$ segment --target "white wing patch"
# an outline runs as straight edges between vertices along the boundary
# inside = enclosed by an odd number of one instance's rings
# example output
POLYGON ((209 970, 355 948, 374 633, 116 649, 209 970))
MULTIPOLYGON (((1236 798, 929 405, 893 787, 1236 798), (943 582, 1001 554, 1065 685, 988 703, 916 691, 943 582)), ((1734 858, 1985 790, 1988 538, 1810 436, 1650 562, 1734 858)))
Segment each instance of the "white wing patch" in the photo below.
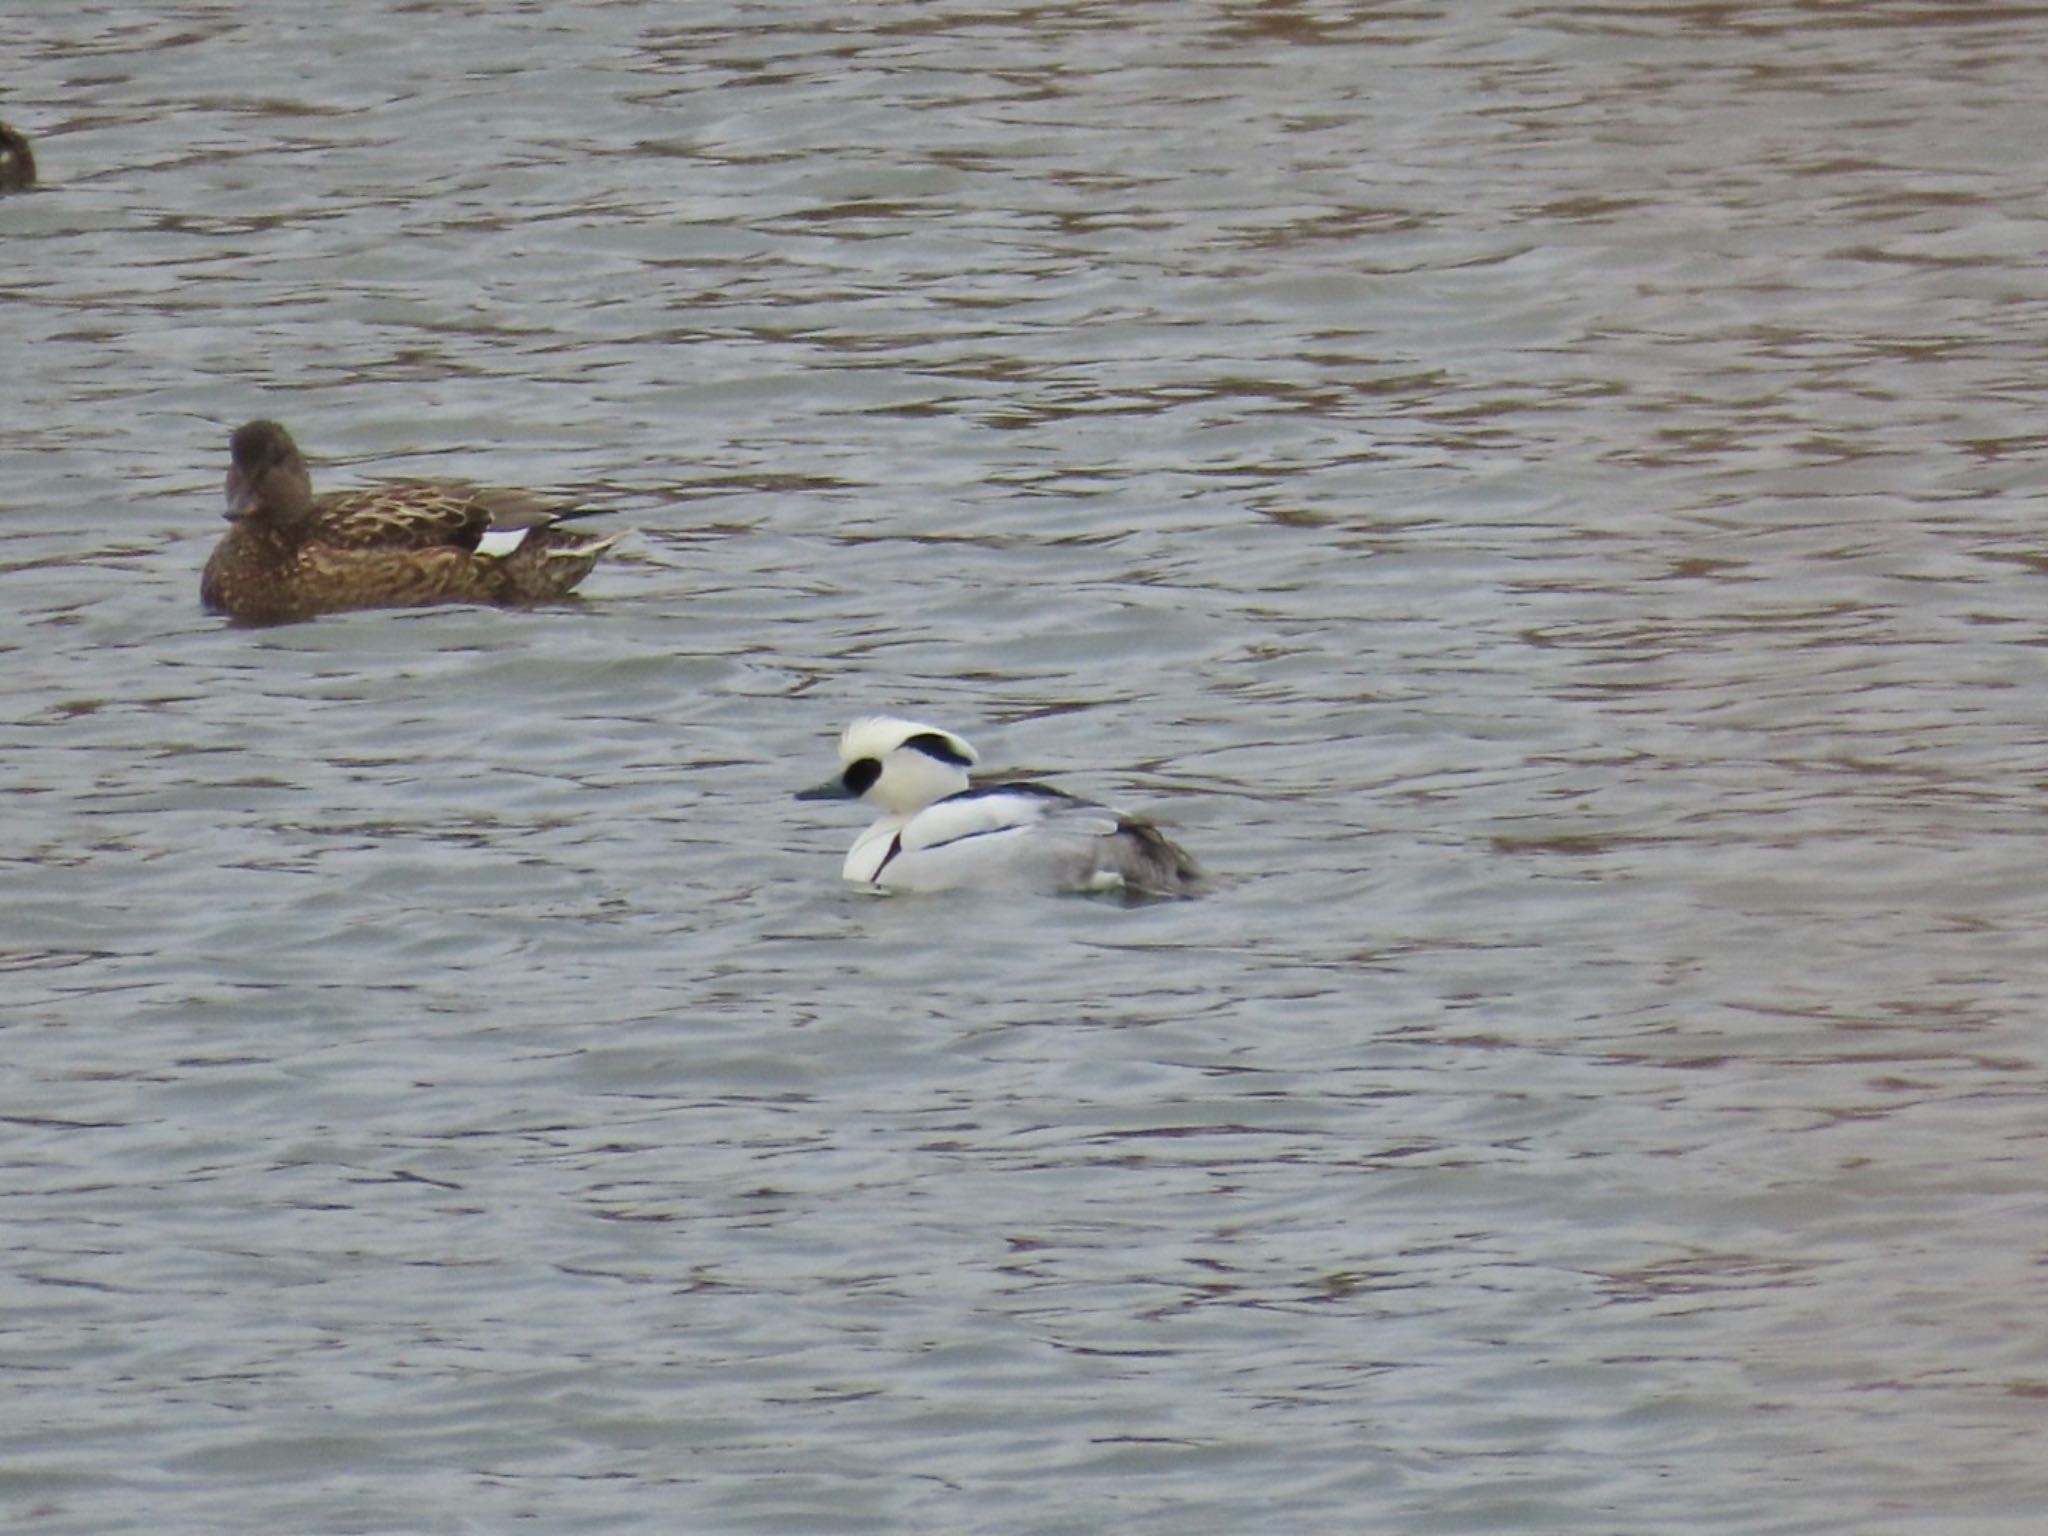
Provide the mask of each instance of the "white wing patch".
POLYGON ((509 555, 519 548, 531 530, 524 528, 487 530, 480 539, 476 551, 477 555, 494 558, 501 558, 509 555))
POLYGON ((1044 819, 1045 808, 1033 798, 1012 795, 971 793, 940 800, 915 816, 902 831, 902 848, 908 852, 932 848, 968 838, 1031 825, 1044 819))
POLYGON ((917 814, 901 832, 904 852, 927 850, 974 837, 1055 823, 1060 833, 1071 836, 1112 836, 1119 828, 1114 814, 1101 806, 1055 792, 995 788, 947 797, 917 814))

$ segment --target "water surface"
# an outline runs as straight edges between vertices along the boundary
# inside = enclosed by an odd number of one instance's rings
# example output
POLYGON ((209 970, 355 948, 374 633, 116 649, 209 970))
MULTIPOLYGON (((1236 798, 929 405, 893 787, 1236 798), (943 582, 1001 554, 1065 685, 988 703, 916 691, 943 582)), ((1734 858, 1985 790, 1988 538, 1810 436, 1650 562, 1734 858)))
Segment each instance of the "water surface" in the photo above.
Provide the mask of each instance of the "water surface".
POLYGON ((2048 199, 2024 146, 2048 141, 2047 20, 2032 7, 1092 4, 333 6, 34 6, 0 108, 36 138, 45 189, 1 202, 0 742, 5 745, 0 1512, 24 1532, 581 1531, 2032 1533, 2048 1500, 2048 1332, 2043 1329, 2043 481, 2048 199), (250 632, 197 612, 229 427, 259 413, 291 423, 327 485, 437 472, 594 495, 641 532, 572 606, 358 615, 250 632), (1162 818, 1224 878, 1202 903, 862 899, 834 879, 858 817, 787 798, 822 775, 845 719, 882 707, 965 731, 987 759, 1162 818))

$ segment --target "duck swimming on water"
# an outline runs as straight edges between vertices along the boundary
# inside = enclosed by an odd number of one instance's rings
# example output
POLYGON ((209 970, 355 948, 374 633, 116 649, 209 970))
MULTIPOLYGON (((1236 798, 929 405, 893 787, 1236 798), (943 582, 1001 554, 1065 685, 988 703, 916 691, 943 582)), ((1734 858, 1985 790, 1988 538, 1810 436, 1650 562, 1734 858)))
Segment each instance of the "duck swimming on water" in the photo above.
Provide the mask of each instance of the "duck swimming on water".
POLYGON ((1039 783, 1020 781, 971 786, 968 770, 979 758, 964 738, 938 727, 888 716, 856 719, 839 739, 840 774, 797 796, 801 799, 859 798, 884 813, 857 837, 841 869, 845 880, 876 890, 929 892, 971 888, 1124 893, 1142 896, 1180 897, 1198 894, 1208 883, 1193 858, 1149 823, 1039 783))
POLYGON ((207 561, 200 588, 204 607, 248 623, 278 623, 346 610, 450 603, 527 604, 563 598, 587 576, 599 557, 623 536, 594 537, 559 526, 592 510, 548 502, 527 493, 451 482, 401 482, 315 496, 305 461, 287 429, 272 420, 247 422, 230 436, 231 464, 224 486, 230 527, 207 561))

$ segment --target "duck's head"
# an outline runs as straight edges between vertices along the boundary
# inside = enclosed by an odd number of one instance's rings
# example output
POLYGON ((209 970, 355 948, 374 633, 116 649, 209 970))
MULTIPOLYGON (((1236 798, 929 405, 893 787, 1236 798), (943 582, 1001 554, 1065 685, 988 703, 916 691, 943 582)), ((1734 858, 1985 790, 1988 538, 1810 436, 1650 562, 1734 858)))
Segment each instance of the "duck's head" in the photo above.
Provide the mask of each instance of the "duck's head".
POLYGON ((236 429, 230 438, 231 464, 224 485, 226 504, 225 516, 232 521, 261 515, 287 527, 300 521, 311 511, 313 497, 309 472, 294 440, 283 426, 271 420, 253 420, 236 429))
POLYGON ((844 731, 839 742, 840 775, 797 795, 801 799, 858 798, 890 814, 907 815, 969 787, 968 768, 979 760, 972 746, 961 737, 934 726, 890 717, 870 717, 857 720, 844 731))

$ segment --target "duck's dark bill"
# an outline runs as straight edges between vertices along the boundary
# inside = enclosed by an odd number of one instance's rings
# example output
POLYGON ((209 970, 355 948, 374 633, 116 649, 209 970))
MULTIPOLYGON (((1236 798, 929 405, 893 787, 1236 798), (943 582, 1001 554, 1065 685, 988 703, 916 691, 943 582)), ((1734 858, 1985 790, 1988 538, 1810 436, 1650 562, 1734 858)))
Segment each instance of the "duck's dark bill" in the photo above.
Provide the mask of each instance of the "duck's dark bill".
POLYGON ((796 793, 795 798, 801 800, 829 800, 854 798, 853 793, 844 781, 843 777, 835 777, 820 784, 796 793))

